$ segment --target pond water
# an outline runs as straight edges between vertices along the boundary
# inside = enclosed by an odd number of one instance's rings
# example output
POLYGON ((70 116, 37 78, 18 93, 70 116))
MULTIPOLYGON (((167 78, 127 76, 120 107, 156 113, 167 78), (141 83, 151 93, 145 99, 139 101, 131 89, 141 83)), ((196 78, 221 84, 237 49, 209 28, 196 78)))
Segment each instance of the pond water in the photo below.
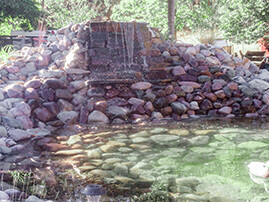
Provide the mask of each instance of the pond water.
POLYGON ((89 126, 88 130, 81 133, 70 136, 63 132, 52 138, 56 141, 43 141, 43 148, 52 148, 50 152, 41 150, 41 157, 44 164, 42 168, 37 168, 32 172, 42 183, 37 186, 43 188, 40 192, 47 193, 41 197, 55 201, 87 201, 81 191, 87 184, 100 184, 106 189, 107 194, 101 197, 101 201, 254 201, 269 201, 269 193, 266 192, 263 184, 258 184, 252 181, 249 175, 247 165, 253 161, 267 162, 269 158, 269 125, 266 120, 211 119, 203 120, 189 120, 178 122, 163 122, 147 124, 103 126, 89 126))

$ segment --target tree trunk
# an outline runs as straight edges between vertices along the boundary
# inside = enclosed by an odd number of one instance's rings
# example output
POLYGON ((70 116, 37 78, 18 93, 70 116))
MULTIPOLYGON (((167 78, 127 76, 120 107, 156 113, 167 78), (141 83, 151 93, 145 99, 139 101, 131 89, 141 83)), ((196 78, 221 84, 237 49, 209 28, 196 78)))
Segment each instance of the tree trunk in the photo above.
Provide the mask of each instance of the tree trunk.
POLYGON ((168 22, 169 34, 169 38, 174 39, 176 39, 175 24, 175 6, 176 0, 168 0, 168 22))

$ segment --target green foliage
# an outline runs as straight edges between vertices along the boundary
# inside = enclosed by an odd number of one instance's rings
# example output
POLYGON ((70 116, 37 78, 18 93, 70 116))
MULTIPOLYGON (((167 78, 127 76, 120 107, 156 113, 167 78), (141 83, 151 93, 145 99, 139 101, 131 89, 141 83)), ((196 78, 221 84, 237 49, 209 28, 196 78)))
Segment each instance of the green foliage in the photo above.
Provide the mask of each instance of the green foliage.
POLYGON ((167 1, 157 0, 147 1, 149 0, 121 0, 120 4, 116 5, 113 10, 112 20, 117 21, 128 21, 135 20, 138 22, 145 22, 149 23, 150 26, 159 28, 162 33, 167 33, 168 27, 168 18, 167 20, 168 13, 167 9, 168 5, 167 6, 167 1))
POLYGON ((181 29, 186 28, 194 31, 198 29, 211 30, 213 30, 217 28, 219 23, 219 18, 222 7, 222 1, 218 0, 212 2, 204 1, 206 0, 201 0, 199 4, 198 5, 194 5, 192 0, 179 0, 178 2, 176 16, 176 28, 179 30, 183 30, 181 29))
POLYGON ((8 45, 4 46, 2 49, 1 47, 0 54, 0 62, 4 62, 4 63, 8 61, 10 57, 10 53, 14 50, 12 45, 8 45))
POLYGON ((269 32, 269 5, 268 0, 257 0, 253 1, 243 0, 230 0, 226 3, 227 7, 226 11, 221 17, 221 27, 226 37, 230 37, 236 42, 246 42, 248 43, 255 42, 264 35, 269 32))
POLYGON ((40 14, 40 12, 38 6, 39 4, 34 0, 22 0, 18 1, 14 0, 1 0, 0 3, 0 23, 1 26, 6 25, 7 22, 13 25, 13 28, 20 28, 25 30, 29 30, 37 26, 38 18, 40 14))
POLYGON ((106 15, 110 10, 119 0, 46 0, 45 3, 46 21, 48 28, 58 29, 69 24, 74 23, 80 23, 89 20, 93 20, 99 17, 106 15))

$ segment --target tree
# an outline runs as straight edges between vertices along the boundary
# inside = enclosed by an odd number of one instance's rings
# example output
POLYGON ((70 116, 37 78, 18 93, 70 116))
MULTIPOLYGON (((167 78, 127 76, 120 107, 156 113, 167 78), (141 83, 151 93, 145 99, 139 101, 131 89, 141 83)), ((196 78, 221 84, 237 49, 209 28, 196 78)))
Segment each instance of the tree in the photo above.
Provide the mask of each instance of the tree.
POLYGON ((45 10, 47 14, 46 21, 48 28, 58 29, 62 27, 71 23, 78 23, 89 20, 94 21, 98 21, 109 20, 112 13, 112 9, 114 5, 118 4, 121 0, 45 0, 45 10))
POLYGON ((13 25, 13 27, 15 26, 19 27, 23 29, 31 29, 31 27, 35 27, 37 26, 38 18, 40 14, 38 2, 34 0, 18 0, 20 1, 14 0, 1 0, 0 3, 0 23, 3 23, 8 22, 8 23, 13 25))
POLYGON ((227 12, 222 15, 221 20, 221 27, 226 37, 229 38, 235 42, 239 42, 240 43, 244 42, 248 43, 255 42, 262 37, 268 33, 269 33, 269 5, 268 0, 257 0, 253 1, 245 0, 230 0, 226 2, 227 7, 226 10, 227 12))
POLYGON ((168 20, 167 15, 168 1, 160 0, 150 0, 152 1, 146 0, 121 0, 121 2, 114 7, 112 17, 111 15, 112 20, 119 21, 127 21, 135 20, 138 22, 145 22, 149 24, 149 26, 155 27, 160 29, 160 30, 163 34, 167 34, 168 30, 168 20))
POLYGON ((169 34, 169 38, 174 39, 176 38, 175 25, 175 10, 176 0, 168 0, 168 22, 169 34))

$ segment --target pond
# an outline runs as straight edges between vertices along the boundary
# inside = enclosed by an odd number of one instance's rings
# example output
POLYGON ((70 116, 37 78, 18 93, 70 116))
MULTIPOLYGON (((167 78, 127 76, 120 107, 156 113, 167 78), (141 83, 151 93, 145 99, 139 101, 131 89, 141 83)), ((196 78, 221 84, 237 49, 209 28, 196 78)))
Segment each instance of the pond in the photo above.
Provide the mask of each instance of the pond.
POLYGON ((30 190, 28 194, 32 194, 48 200, 57 201, 87 201, 81 190, 88 184, 101 184, 107 192, 99 201, 254 201, 269 201, 269 195, 265 190, 264 185, 253 182, 249 175, 247 165, 253 161, 267 162, 269 154, 269 125, 266 120, 244 120, 238 119, 196 119, 177 122, 165 121, 153 123, 144 123, 132 125, 88 126, 88 129, 80 133, 70 136, 67 131, 62 131, 56 136, 35 141, 35 149, 39 150, 39 161, 43 164, 33 163, 31 169, 24 169, 18 164, 13 165, 10 179, 17 179, 16 184, 20 189, 28 184, 30 190), (18 182, 21 177, 21 183, 18 182))

